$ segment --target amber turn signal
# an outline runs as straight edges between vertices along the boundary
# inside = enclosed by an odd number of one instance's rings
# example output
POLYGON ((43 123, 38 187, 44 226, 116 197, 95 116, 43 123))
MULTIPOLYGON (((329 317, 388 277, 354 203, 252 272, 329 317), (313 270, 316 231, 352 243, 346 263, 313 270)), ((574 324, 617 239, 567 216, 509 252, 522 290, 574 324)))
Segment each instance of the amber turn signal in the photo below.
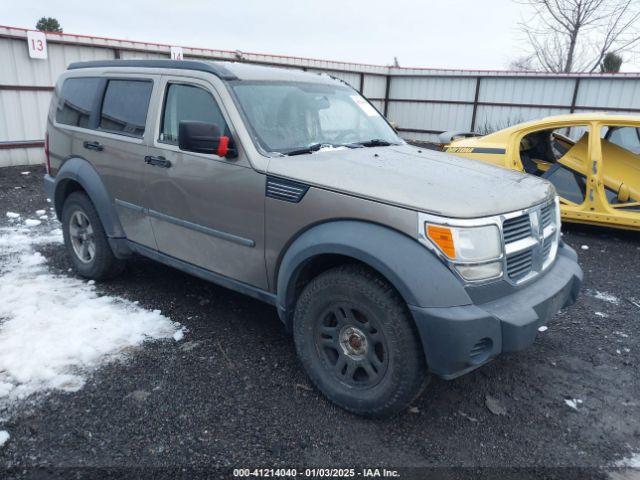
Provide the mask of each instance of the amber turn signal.
POLYGON ((452 232, 450 228, 428 224, 427 223, 426 230, 427 237, 436 244, 445 255, 452 259, 456 257, 455 247, 452 232))

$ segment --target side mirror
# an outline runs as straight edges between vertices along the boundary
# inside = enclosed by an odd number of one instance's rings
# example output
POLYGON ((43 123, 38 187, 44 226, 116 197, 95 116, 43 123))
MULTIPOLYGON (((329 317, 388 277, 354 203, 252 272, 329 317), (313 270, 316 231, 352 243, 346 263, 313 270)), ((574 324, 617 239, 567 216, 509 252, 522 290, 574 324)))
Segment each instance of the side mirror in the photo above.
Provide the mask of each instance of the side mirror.
POLYGON ((214 154, 219 156, 233 158, 238 154, 231 144, 231 139, 227 136, 221 135, 220 129, 216 124, 196 121, 183 121, 179 123, 178 135, 179 147, 181 150, 208 154, 214 154))

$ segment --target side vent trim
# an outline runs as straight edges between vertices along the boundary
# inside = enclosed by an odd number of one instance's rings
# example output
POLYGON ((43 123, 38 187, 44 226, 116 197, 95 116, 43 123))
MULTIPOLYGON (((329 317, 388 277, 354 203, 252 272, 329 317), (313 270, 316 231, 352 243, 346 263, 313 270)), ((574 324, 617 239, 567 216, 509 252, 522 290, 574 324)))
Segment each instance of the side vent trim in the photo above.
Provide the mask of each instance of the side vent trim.
POLYGON ((299 203, 307 192, 309 188, 308 185, 280 178, 269 176, 267 176, 266 187, 266 196, 272 198, 293 203, 299 203))

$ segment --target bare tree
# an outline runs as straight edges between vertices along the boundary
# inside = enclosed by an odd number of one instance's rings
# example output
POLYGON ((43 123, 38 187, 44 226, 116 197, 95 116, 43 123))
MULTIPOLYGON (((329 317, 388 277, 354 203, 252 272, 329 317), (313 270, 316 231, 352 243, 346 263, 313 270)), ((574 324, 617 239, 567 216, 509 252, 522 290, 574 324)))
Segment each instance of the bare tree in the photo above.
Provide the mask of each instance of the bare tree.
POLYGON ((532 71, 536 71, 535 59, 535 55, 526 55, 517 58, 511 61, 508 66, 509 70, 523 72, 532 71))
POLYGON ((533 17, 520 24, 538 68, 550 72, 594 71, 598 69, 607 53, 619 54, 637 47, 640 43, 640 0, 515 0, 516 2, 530 6, 533 10, 533 17))

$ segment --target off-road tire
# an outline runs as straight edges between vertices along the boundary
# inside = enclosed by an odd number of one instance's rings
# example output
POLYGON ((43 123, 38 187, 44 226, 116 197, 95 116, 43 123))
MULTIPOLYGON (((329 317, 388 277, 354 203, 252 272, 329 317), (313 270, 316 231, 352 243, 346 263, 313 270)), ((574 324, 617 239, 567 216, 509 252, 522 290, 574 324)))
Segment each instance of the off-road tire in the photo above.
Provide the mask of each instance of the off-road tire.
MULTIPOLYGON (((383 417, 393 415, 407 408, 419 395, 428 382, 429 376, 421 343, 410 313, 405 303, 394 288, 373 270, 361 265, 344 265, 329 270, 314 278, 303 290, 297 302, 293 322, 293 332, 297 353, 302 364, 312 381, 323 394, 337 405, 356 414, 373 417, 383 417), (347 325, 340 327, 340 323, 334 321, 345 308, 350 309, 349 305, 354 305, 352 320, 358 317, 358 326, 365 318, 370 326, 359 329, 359 334, 364 334, 366 340, 355 342, 360 348, 364 343, 371 348, 375 340, 368 341, 368 329, 373 330, 376 339, 382 333, 385 343, 382 348, 388 355, 384 372, 373 386, 355 387, 341 380, 342 374, 335 374, 340 369, 340 352, 335 364, 331 364, 331 358, 336 356, 333 345, 327 348, 323 342, 332 342, 334 335, 323 333, 332 329, 353 332, 347 325), (335 305, 339 305, 337 314, 333 313, 335 305), (339 325, 333 328, 333 322, 339 325)), ((344 355, 345 348, 351 349, 350 342, 340 344, 344 355)), ((353 377, 346 382, 356 383, 353 377)), ((355 361, 350 357, 346 361, 355 361)), ((356 364, 362 360, 355 360, 356 364)))
POLYGON ((125 262, 115 257, 109 243, 102 224, 95 208, 88 196, 82 192, 73 192, 65 200, 62 211, 62 227, 65 247, 76 271, 82 277, 95 280, 105 280, 113 278, 124 271, 125 262), (88 218, 92 229, 92 236, 95 247, 95 253, 89 261, 82 261, 74 249, 71 238, 70 227, 72 217, 76 212, 80 212, 88 218))

